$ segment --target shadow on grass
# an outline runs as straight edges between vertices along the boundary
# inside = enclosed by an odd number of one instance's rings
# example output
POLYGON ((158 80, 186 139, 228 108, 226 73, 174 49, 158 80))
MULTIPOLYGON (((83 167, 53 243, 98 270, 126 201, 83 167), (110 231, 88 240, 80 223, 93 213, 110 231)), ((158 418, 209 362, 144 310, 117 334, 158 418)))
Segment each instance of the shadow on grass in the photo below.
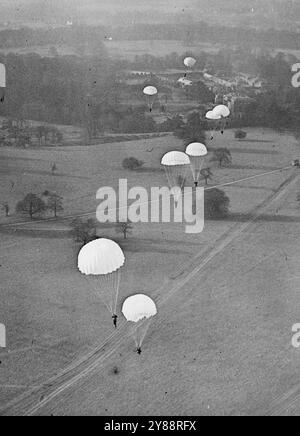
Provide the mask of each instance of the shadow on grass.
POLYGON ((138 169, 134 172, 139 173, 164 173, 164 169, 162 168, 148 167, 145 167, 138 169))
MULTIPOLYGON (((293 216, 279 215, 271 215, 263 214, 254 220, 257 222, 272 222, 277 223, 275 222, 282 223, 300 223, 300 217, 293 216)), ((226 219, 225 221, 238 222, 246 222, 250 221, 254 219, 254 215, 250 213, 248 214, 230 213, 226 219)))
POLYGON ((243 139, 238 142, 245 143, 273 143, 275 142, 271 140, 261 139, 243 139))
POLYGON ((226 168, 236 170, 251 170, 264 171, 268 172, 269 171, 274 171, 279 170, 278 165, 277 167, 265 166, 247 165, 239 165, 233 164, 223 168, 226 168))
MULTIPOLYGON (((241 148, 229 147, 229 150, 234 153, 246 154, 250 154, 269 155, 278 155, 279 153, 278 151, 274 150, 268 150, 244 148, 241 148)), ((213 151, 214 149, 215 148, 211 148, 210 151, 213 151)))

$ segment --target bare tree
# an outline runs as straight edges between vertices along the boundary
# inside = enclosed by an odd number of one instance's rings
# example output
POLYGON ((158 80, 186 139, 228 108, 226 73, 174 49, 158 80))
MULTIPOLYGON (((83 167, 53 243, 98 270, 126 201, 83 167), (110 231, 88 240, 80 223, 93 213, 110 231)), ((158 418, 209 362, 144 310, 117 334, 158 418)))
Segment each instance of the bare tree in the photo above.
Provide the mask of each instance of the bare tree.
POLYGON ((84 221, 79 218, 74 219, 71 224, 72 228, 72 233, 74 236, 76 240, 76 242, 79 242, 85 244, 97 238, 97 224, 95 220, 91 219, 84 221))
POLYGON ((133 230, 133 226, 131 222, 129 220, 126 222, 120 222, 116 224, 116 232, 119 233, 123 234, 124 239, 127 239, 129 234, 132 234, 133 230))
POLYGON ((213 175, 212 170, 211 172, 210 168, 203 168, 200 173, 201 173, 202 176, 205 181, 205 184, 208 185, 208 181, 212 179, 213 175))
POLYGON ((57 170, 57 167, 55 162, 53 163, 52 163, 51 167, 51 171, 52 175, 56 175, 55 174, 57 170))
POLYGON ((48 193, 48 197, 46 205, 47 205, 47 209, 53 212, 54 213, 54 217, 57 218, 58 211, 59 212, 60 212, 64 210, 63 205, 63 198, 55 193, 50 193, 52 192, 48 193))
POLYGON ((226 148, 219 148, 215 150, 212 158, 211 157, 211 161, 215 161, 219 162, 220 169, 223 165, 223 164, 230 165, 232 162, 232 158, 230 150, 226 148))
POLYGON ((9 204, 6 202, 5 202, 1 204, 2 208, 2 210, 6 211, 5 212, 5 216, 8 217, 9 217, 10 209, 9 204))
POLYGON ((32 220, 33 216, 46 210, 46 205, 44 201, 41 198, 34 194, 30 193, 31 194, 27 194, 25 198, 21 201, 17 203, 16 210, 17 213, 25 214, 29 215, 32 220))

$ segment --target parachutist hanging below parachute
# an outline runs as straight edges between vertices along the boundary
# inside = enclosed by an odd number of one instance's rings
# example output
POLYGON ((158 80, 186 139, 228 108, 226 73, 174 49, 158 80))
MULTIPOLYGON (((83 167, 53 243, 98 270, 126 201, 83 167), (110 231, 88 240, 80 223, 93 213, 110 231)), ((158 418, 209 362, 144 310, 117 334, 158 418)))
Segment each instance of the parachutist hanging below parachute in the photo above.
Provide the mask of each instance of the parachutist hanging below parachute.
POLYGON ((122 308, 122 312, 128 322, 132 323, 132 333, 135 341, 136 347, 136 352, 140 355, 142 352, 142 345, 151 323, 153 318, 157 313, 156 305, 153 300, 149 297, 142 294, 138 294, 127 298, 124 303, 122 308))
POLYGON ((189 156, 191 169, 192 171, 195 187, 198 187, 199 181, 201 175, 201 171, 204 163, 205 157, 208 153, 207 149, 205 145, 200 143, 192 143, 187 146, 186 150, 186 154, 189 156))
POLYGON ((164 155, 161 161, 162 166, 164 167, 167 179, 176 203, 178 203, 181 196, 184 185, 185 184, 188 165, 190 165, 190 160, 188 155, 182 152, 178 151, 171 151, 164 155))
POLYGON ((154 103, 155 103, 155 100, 158 94, 158 91, 156 87, 152 86, 148 86, 144 88, 143 92, 147 99, 147 104, 149 108, 150 112, 152 112, 154 103))
POLYGON ((118 316, 116 315, 114 315, 112 316, 114 327, 117 328, 118 316))
POLYGON ((81 250, 78 257, 78 268, 82 274, 88 276, 88 280, 111 314, 114 326, 116 329, 117 325, 118 316, 116 315, 118 298, 120 283, 120 279, 121 269, 125 261, 125 257, 123 251, 117 243, 108 239, 102 238, 93 241, 85 245, 81 250))
POLYGON ((221 120, 221 116, 214 113, 214 111, 208 111, 206 115, 206 119, 211 120, 209 121, 213 122, 213 132, 211 136, 211 140, 213 140, 215 135, 215 133, 217 130, 217 121, 219 121, 221 120))
MULTIPOLYGON (((188 69, 192 70, 194 66, 195 66, 197 61, 192 57, 188 57, 184 59, 184 64, 188 69)), ((184 76, 184 78, 186 78, 188 74, 188 72, 187 70, 184 76)))
POLYGON ((207 112, 206 117, 207 119, 215 122, 214 131, 212 135, 211 140, 215 139, 214 138, 214 134, 218 127, 217 123, 218 124, 222 135, 223 135, 227 125, 227 120, 226 120, 230 115, 230 111, 228 107, 224 105, 218 105, 211 111, 207 112))

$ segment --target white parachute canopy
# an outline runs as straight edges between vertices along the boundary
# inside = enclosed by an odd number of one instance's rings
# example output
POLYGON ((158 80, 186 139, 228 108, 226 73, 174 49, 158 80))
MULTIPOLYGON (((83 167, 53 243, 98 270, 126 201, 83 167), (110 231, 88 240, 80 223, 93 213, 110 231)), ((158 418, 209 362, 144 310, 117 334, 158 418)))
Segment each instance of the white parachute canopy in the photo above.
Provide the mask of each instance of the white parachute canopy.
POLYGON ((156 87, 152 86, 149 86, 145 87, 143 91, 145 95, 149 96, 153 96, 158 94, 158 91, 156 87))
POLYGON ((178 151, 172 151, 165 154, 162 159, 161 162, 162 165, 171 167, 176 166, 189 165, 189 158, 185 153, 178 151))
POLYGON ((193 68, 196 64, 196 62, 197 62, 195 58, 191 57, 186 57, 184 60, 184 65, 189 68, 193 68))
POLYGON ((123 305, 122 311, 127 321, 130 321, 136 323, 144 319, 149 319, 157 314, 157 309, 155 304, 153 300, 149 297, 145 295, 141 294, 137 294, 126 299, 123 305))
POLYGON ((6 81, 6 68, 4 64, 0 63, 0 101, 3 102, 4 100, 5 95, 6 81))
POLYGON ((219 116, 225 118, 229 117, 230 115, 230 109, 225 105, 218 105, 213 109, 213 113, 217 116, 219 116))
POLYGON ((179 200, 186 178, 188 166, 190 165, 190 160, 188 155, 182 152, 178 151, 172 151, 165 154, 162 159, 161 162, 165 170, 169 185, 172 190, 176 203, 179 200))
POLYGON ((227 125, 226 117, 227 118, 229 117, 231 113, 229 108, 225 105, 218 105, 213 109, 213 113, 217 116, 219 116, 221 117, 220 128, 222 135, 227 125))
POLYGON ((207 149, 205 145, 200 143, 192 143, 188 145, 186 149, 186 153, 189 157, 190 158, 191 168, 195 184, 197 184, 200 178, 201 172, 205 159, 205 157, 208 153, 207 149))
POLYGON ((147 99, 147 103, 151 113, 151 111, 152 111, 156 96, 158 95, 158 90, 156 87, 152 86, 148 86, 144 88, 143 92, 147 99))
POLYGON ((93 241, 85 245, 81 250, 78 256, 78 270, 84 275, 89 277, 91 283, 99 296, 104 302, 106 306, 113 316, 116 314, 116 309, 120 284, 120 271, 125 262, 125 257, 123 251, 117 243, 108 239, 101 238, 93 241))
POLYGON ((133 329, 133 333, 135 341, 137 347, 140 348, 142 344, 148 330, 150 326, 152 319, 157 313, 157 308, 155 302, 149 297, 143 294, 139 294, 128 297, 125 301, 122 308, 122 312, 128 322, 132 322, 134 324, 133 329))
POLYGON ((206 114, 206 118, 209 120, 215 120, 213 121, 221 120, 222 116, 221 115, 216 113, 213 111, 208 111, 206 114))
POLYGON ((125 258, 122 250, 118 244, 111 240, 102 238, 93 241, 85 245, 80 251, 78 259, 78 268, 83 274, 90 275, 104 275, 112 273, 118 270, 125 263, 125 258))

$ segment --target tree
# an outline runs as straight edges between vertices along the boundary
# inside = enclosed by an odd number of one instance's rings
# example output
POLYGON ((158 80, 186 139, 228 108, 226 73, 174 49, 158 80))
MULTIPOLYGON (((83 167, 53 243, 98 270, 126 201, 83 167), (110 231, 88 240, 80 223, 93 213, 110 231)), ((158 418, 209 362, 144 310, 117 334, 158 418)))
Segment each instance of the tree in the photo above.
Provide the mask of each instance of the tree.
POLYGON ((208 181, 212 179, 213 175, 213 174, 210 169, 211 168, 203 168, 200 172, 202 176, 205 181, 205 184, 208 185, 208 181))
POLYGON ((184 122, 183 117, 177 114, 173 117, 168 119, 159 125, 159 130, 162 132, 176 132, 183 128, 184 126, 184 122))
POLYGON ((24 133, 20 133, 20 134, 15 144, 17 148, 18 147, 21 148, 26 148, 26 147, 31 145, 31 138, 29 134, 24 133))
POLYGON ((74 219, 71 224, 72 229, 72 233, 75 238, 77 243, 78 242, 83 243, 84 245, 88 243, 97 238, 97 224, 95 220, 91 219, 84 221, 79 218, 74 219))
POLYGON ((246 139, 247 135, 247 132, 244 131, 239 129, 240 130, 235 131, 235 139, 242 140, 242 139, 246 139))
POLYGON ((30 218, 33 219, 33 216, 46 210, 46 205, 44 201, 36 195, 31 193, 26 195, 26 196, 22 201, 18 202, 16 208, 16 212, 22 214, 29 214, 30 218))
POLYGON ((39 145, 42 146, 44 141, 44 144, 46 144, 48 132, 46 126, 41 125, 36 128, 36 136, 39 142, 39 145))
POLYGON ((133 228, 132 224, 129 220, 126 222, 120 222, 116 224, 116 232, 118 233, 122 233, 125 240, 126 239, 127 239, 128 234, 132 234, 133 228))
POLYGON ((198 112, 194 112, 188 116, 187 122, 179 129, 174 133, 178 138, 186 140, 186 142, 196 142, 205 143, 206 139, 204 125, 202 121, 198 112))
POLYGON ((226 195, 222 190, 216 189, 206 190, 205 193, 204 206, 205 214, 205 218, 210 219, 217 219, 226 218, 229 212, 230 199, 226 195))
POLYGON ((219 162, 220 169, 222 167, 223 163, 227 165, 230 165, 232 162, 232 158, 230 150, 226 148, 217 148, 219 149, 215 149, 214 152, 213 156, 211 159, 211 161, 215 161, 219 162))
POLYGON ((57 172, 57 167, 55 162, 53 163, 52 163, 51 167, 51 171, 52 175, 55 175, 56 170, 57 172))
POLYGON ((144 164, 144 162, 137 159, 133 157, 128 158, 124 159, 122 165, 124 169, 127 169, 132 171, 140 169, 144 164))
POLYGON ((10 209, 9 205, 6 201, 5 203, 2 203, 2 210, 6 211, 5 212, 5 216, 8 217, 9 217, 10 209))
POLYGON ((50 193, 52 192, 48 193, 48 197, 46 205, 47 205, 47 209, 53 212, 54 213, 54 217, 57 218, 57 213, 62 211, 64 210, 62 200, 63 202, 63 198, 55 193, 50 193))
POLYGON ((214 102, 215 98, 215 97, 214 93, 201 81, 197 81, 199 82, 194 82, 191 86, 187 87, 187 98, 190 100, 196 100, 203 104, 205 103, 209 103, 214 102))

